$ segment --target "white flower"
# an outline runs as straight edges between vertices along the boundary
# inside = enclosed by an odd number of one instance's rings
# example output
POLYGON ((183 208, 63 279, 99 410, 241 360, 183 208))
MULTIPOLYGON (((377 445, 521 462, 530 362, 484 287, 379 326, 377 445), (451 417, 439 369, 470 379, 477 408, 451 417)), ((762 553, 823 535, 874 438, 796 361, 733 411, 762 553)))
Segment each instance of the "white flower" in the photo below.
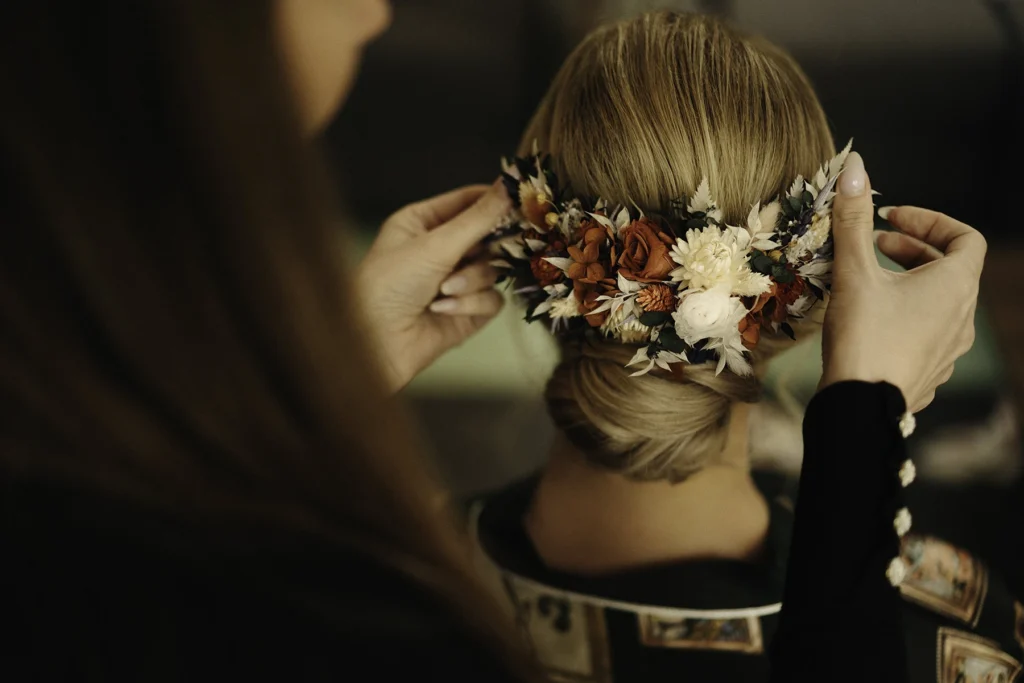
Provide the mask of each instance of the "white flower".
POLYGON ((804 234, 789 244, 786 250, 789 262, 797 262, 815 254, 826 242, 831 232, 831 220, 829 214, 815 214, 810 225, 804 234))
POLYGON ((734 335, 712 340, 705 348, 717 352, 719 356, 719 361, 716 371, 716 375, 720 374, 727 367, 732 372, 740 376, 749 376, 754 372, 747 358, 747 352, 742 343, 741 335, 737 329, 734 335))
POLYGON ((811 284, 820 289, 824 290, 831 281, 832 268, 833 264, 832 260, 819 259, 813 260, 805 264, 798 269, 798 274, 803 277, 811 284))
POLYGON ((787 312, 791 317, 800 318, 804 316, 812 307, 815 302, 815 299, 812 295, 804 294, 787 307, 787 312))
POLYGON ((699 212, 704 212, 708 217, 720 222, 722 218, 721 210, 717 207, 715 200, 711 196, 708 179, 705 175, 687 206, 687 211, 691 214, 699 212))
POLYGON ((688 362, 685 356, 662 350, 657 353, 653 359, 648 356, 649 346, 644 346, 637 351, 634 356, 625 366, 628 367, 642 363, 646 364, 643 368, 631 374, 633 377, 645 375, 656 367, 668 371, 672 363, 688 362))
POLYGON ((738 326, 748 312, 740 299, 729 295, 727 287, 721 286, 712 290, 694 292, 684 295, 677 309, 673 314, 677 335, 691 346, 702 340, 708 340, 705 349, 718 351, 719 363, 716 373, 720 373, 727 367, 736 374, 747 375, 751 372, 738 326))
POLYGON ((506 237, 501 239, 496 242, 496 248, 499 252, 503 252, 514 259, 521 260, 526 260, 528 257, 525 251, 525 244, 522 235, 516 235, 506 237))
POLYGON ((563 236, 567 241, 571 241, 576 232, 579 225, 586 213, 582 210, 582 206, 579 200, 574 198, 570 200, 564 205, 559 228, 563 236))
POLYGON ((577 317, 581 314, 576 296, 571 291, 567 297, 552 300, 549 311, 549 316, 554 319, 568 318, 577 317))
POLYGON ((730 328, 736 328, 738 335, 738 324, 748 313, 740 299, 731 296, 727 288, 721 286, 711 290, 691 292, 683 296, 678 307, 672 315, 678 336, 691 346, 702 340, 712 338, 728 337, 730 328))
POLYGON ((620 271, 617 277, 618 290, 624 294, 634 294, 640 291, 642 287, 641 283, 630 280, 624 277, 620 271))
POLYGON ((702 230, 691 229, 687 232, 686 240, 679 238, 671 251, 672 260, 681 266, 670 273, 672 280, 678 282, 686 282, 689 289, 710 289, 720 286, 727 286, 729 292, 741 296, 758 296, 771 288, 771 280, 767 276, 751 272, 748 263, 751 235, 744 229, 733 227, 722 229, 717 226, 710 226, 702 230))
POLYGON ((620 306, 612 311, 600 328, 603 334, 625 344, 633 344, 644 343, 650 341, 651 328, 640 323, 636 315, 631 311, 627 310, 628 306, 620 306))
POLYGON ((569 268, 573 262, 571 258, 557 257, 543 257, 543 260, 560 269, 562 272, 567 274, 569 268))
POLYGON ((536 317, 546 313, 550 314, 552 307, 568 293, 572 296, 568 287, 564 284, 558 284, 550 285, 543 288, 548 295, 547 299, 536 306, 532 311, 532 315, 536 317))
POLYGON ((751 239, 751 247, 766 252, 779 248, 780 244, 774 240, 777 222, 781 207, 778 201, 774 201, 762 208, 758 204, 754 204, 748 216, 746 227, 751 239))

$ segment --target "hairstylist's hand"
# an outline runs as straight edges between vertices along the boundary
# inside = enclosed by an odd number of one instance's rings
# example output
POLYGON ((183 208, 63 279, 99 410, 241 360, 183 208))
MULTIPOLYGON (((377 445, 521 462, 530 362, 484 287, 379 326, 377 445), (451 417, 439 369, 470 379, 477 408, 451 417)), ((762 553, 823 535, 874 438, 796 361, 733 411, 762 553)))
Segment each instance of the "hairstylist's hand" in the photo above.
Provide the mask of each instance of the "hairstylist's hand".
POLYGON ((982 269, 987 247, 985 239, 974 229, 943 214, 912 206, 888 207, 881 212, 900 232, 878 234, 879 250, 908 270, 902 273, 888 272, 878 264, 873 246, 873 208, 869 181, 860 155, 851 154, 840 178, 833 211, 835 250, 832 295, 824 322, 824 372, 821 387, 844 380, 886 381, 901 389, 909 409, 915 413, 931 403, 937 388, 951 377, 954 363, 974 342, 974 318, 982 269))
POLYGON ((479 330, 501 310, 503 299, 493 286, 498 273, 488 264, 489 256, 477 246, 511 208, 506 192, 500 185, 466 187, 405 207, 388 219, 357 272, 358 294, 370 325, 370 332, 392 390, 398 390, 447 350, 458 345, 479 330))

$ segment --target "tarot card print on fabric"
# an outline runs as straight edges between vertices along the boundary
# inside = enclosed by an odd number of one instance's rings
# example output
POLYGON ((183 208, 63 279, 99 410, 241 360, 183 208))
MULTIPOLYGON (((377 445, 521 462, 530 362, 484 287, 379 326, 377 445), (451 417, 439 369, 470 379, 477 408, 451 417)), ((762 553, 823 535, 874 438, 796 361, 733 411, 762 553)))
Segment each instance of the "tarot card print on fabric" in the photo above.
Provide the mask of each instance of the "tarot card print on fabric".
POLYGON ((1021 670, 1021 665, 1017 660, 1000 650, 997 643, 977 636, 973 634, 948 628, 940 628, 938 634, 938 683, 1013 683, 1021 670))
POLYGON ((610 655, 603 608, 550 591, 541 586, 506 574, 506 589, 516 606, 516 620, 521 633, 552 680, 567 683, 611 683, 610 655))
POLYGON ((733 619, 671 618, 651 614, 638 614, 640 638, 643 645, 653 647, 727 651, 752 654, 759 654, 763 652, 763 639, 759 617, 745 617, 733 619))
POLYGON ((977 624, 988 587, 988 574, 984 564, 965 551, 940 539, 921 535, 909 534, 902 539, 902 557, 908 568, 907 578, 898 586, 905 599, 938 613, 958 620, 972 626, 977 624))

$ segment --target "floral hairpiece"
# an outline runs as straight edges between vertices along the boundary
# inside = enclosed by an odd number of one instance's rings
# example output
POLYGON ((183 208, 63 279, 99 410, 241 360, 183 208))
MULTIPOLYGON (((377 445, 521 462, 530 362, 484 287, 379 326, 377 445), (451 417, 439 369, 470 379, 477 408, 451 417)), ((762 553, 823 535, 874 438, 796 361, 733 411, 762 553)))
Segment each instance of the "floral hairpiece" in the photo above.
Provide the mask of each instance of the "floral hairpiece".
POLYGON ((599 334, 622 343, 642 345, 627 366, 642 366, 634 375, 643 375, 655 368, 671 372, 674 364, 717 362, 716 374, 727 368, 738 375, 752 374, 749 356, 766 328, 796 338, 790 321, 804 316, 818 300, 822 300, 829 285, 833 258, 831 212, 835 184, 851 148, 852 141, 837 155, 821 167, 812 180, 797 177, 787 192, 764 206, 753 205, 743 227, 726 225, 705 177, 691 197, 674 201, 668 214, 646 214, 637 207, 610 206, 601 199, 589 207, 560 187, 547 155, 535 154, 504 163, 502 178, 515 208, 494 234, 491 242, 496 261, 527 306, 526 321, 545 320, 558 335, 599 334))

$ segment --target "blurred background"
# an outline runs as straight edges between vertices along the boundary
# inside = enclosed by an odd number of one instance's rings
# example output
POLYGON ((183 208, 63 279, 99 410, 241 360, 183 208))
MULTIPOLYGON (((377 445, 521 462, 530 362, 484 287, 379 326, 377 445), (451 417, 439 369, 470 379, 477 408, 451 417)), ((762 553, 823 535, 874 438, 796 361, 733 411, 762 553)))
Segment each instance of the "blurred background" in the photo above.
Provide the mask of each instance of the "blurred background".
MULTIPOLYGON (((497 175, 499 158, 514 151, 521 131, 563 58, 592 27, 604 21, 650 9, 665 8, 718 14, 789 49, 815 84, 839 144, 853 136, 885 204, 919 204, 948 213, 981 228, 991 243, 976 345, 932 407, 919 417, 919 432, 910 443, 929 491, 914 506, 928 509, 954 543, 973 535, 974 542, 995 543, 978 523, 1021 472, 1019 428, 1024 381, 1024 326, 1017 288, 1024 259, 1023 225, 1016 205, 1024 186, 1024 0, 927 0, 913 3, 888 0, 706 0, 647 2, 641 0, 394 0, 393 28, 370 49, 356 92, 323 140, 338 167, 340 188, 365 243, 385 216, 406 203, 467 183, 490 182, 497 175)), ((523 325, 520 312, 512 306, 481 335, 444 358, 408 390, 446 474, 460 495, 483 491, 529 473, 543 461, 552 435, 539 395, 556 357, 543 329, 523 325)), ((796 473, 800 456, 799 411, 816 386, 820 356, 804 349, 778 359, 755 426, 759 465, 796 473)))

